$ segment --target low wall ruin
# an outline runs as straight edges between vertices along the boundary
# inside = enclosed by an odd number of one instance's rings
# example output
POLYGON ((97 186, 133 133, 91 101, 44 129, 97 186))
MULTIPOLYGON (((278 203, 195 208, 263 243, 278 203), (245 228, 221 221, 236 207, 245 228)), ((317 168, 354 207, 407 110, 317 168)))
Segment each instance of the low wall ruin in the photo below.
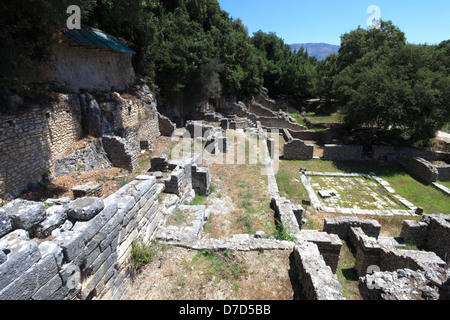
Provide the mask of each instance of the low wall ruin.
POLYGON ((339 282, 337 277, 327 265, 322 257, 317 245, 313 243, 305 241, 297 245, 294 249, 295 264, 299 274, 299 281, 301 285, 303 297, 308 300, 346 300, 343 296, 342 286, 339 282))
POLYGON ((355 145, 343 145, 329 144, 325 144, 324 148, 324 152, 323 159, 330 161, 349 161, 353 160, 357 161, 362 159, 363 146, 355 145))
POLYGON ((66 206, 52 207, 46 210, 32 202, 22 203, 22 208, 28 208, 35 213, 26 215, 37 217, 31 220, 19 214, 20 199, 3 206, 0 211, 16 221, 26 221, 27 225, 15 225, 26 229, 11 230, 0 239, 1 252, 4 256, 0 263, 0 299, 27 299, 40 300, 87 299, 95 298, 104 299, 119 299, 131 280, 132 268, 129 259, 133 241, 149 242, 164 215, 157 200, 156 178, 148 176, 141 176, 105 199, 95 198, 81 198, 66 206), (52 231, 53 240, 40 240, 32 238, 36 229, 49 223, 53 225, 57 221, 59 226, 52 231))
POLYGON ((433 252, 429 251, 421 251, 397 249, 392 246, 382 245, 376 239, 368 237, 360 227, 351 227, 349 238, 351 243, 356 251, 356 259, 355 268, 359 276, 363 276, 370 272, 369 267, 374 266, 378 267, 380 271, 394 271, 398 269, 407 269, 427 271, 430 268, 434 269, 446 267, 446 263, 433 252))
POLYGON ((439 173, 437 169, 429 162, 424 159, 415 157, 407 159, 407 164, 406 168, 408 172, 422 180, 428 183, 435 182, 439 179, 439 173))
POLYGON ((284 144, 284 149, 283 158, 286 160, 309 160, 313 159, 314 149, 314 145, 308 144, 307 145, 304 141, 297 139, 293 139, 288 142, 284 144))

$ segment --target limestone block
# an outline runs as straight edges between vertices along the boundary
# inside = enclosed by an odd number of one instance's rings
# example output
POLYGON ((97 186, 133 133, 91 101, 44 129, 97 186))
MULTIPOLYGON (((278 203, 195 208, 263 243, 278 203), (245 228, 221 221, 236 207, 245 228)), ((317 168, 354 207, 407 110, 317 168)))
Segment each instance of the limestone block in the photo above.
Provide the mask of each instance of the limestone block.
POLYGON ((0 237, 2 237, 12 231, 13 229, 10 218, 9 217, 4 209, 0 208, 0 237))
POLYGON ((41 255, 38 247, 35 241, 27 241, 16 239, 9 241, 2 238, 2 242, 0 245, 3 251, 6 255, 7 259, 4 263, 0 264, 0 288, 6 288, 6 286, 14 281, 22 274, 38 262, 41 257, 41 255))
POLYGON ((67 207, 67 215, 71 218, 76 220, 87 221, 91 219, 96 216, 99 212, 103 210, 104 207, 104 203, 102 199, 94 197, 87 197, 83 198, 80 198, 70 203, 67 207))
POLYGON ((84 248, 84 243, 83 238, 81 233, 73 231, 67 231, 62 233, 53 240, 56 243, 62 248, 64 255, 64 262, 70 262, 79 256, 83 252, 84 248))
POLYGON ((34 234, 39 238, 45 238, 51 235, 52 231, 60 227, 65 221, 67 217, 66 210, 64 206, 60 206, 56 205, 51 207, 47 209, 46 218, 45 220, 34 227, 34 234))
POLYGON ((45 219, 46 215, 45 205, 40 202, 36 202, 19 199, 16 199, 2 207, 11 220, 11 224, 14 229, 23 229, 28 231, 41 222, 45 219))

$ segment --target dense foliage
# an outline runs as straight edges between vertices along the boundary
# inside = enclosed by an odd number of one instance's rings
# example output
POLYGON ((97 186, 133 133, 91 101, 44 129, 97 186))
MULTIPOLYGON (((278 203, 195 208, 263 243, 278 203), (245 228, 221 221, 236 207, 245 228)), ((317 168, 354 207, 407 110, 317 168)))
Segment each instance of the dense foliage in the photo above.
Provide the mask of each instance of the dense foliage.
POLYGON ((436 46, 407 44, 403 33, 390 22, 382 22, 381 29, 358 29, 342 36, 341 49, 337 58, 335 67, 336 74, 333 79, 333 90, 339 100, 345 107, 342 112, 343 120, 348 127, 353 128, 364 126, 373 126, 389 131, 396 136, 401 136, 409 142, 425 142, 435 136, 436 131, 444 125, 450 117, 450 71, 448 42, 436 46))
POLYGON ((65 1, 43 0, 20 0, 1 4, 2 24, 11 29, 2 29, 0 36, 5 44, 1 53, 2 61, 2 71, 1 86, 15 87, 29 81, 30 70, 43 71, 46 64, 52 39, 57 40, 68 16, 66 9, 69 4, 79 5, 83 9, 82 24, 100 29, 124 40, 136 53, 133 58, 133 63, 136 73, 145 78, 159 94, 162 102, 177 103, 181 101, 185 103, 217 98, 222 95, 245 96, 258 93, 263 85, 269 86, 274 95, 285 94, 295 98, 311 95, 315 59, 310 58, 302 51, 296 54, 292 53, 289 46, 274 34, 269 35, 259 32, 252 39, 240 19, 235 20, 222 10, 217 0, 83 0, 65 1))
POLYGON ((221 9, 217 0, 13 0, 0 3, 0 87, 8 87, 23 94, 36 90, 28 85, 48 68, 50 48, 60 37, 68 16, 65 9, 70 5, 78 5, 82 10, 81 24, 100 29, 121 39, 136 52, 133 58, 133 65, 137 74, 145 79, 158 94, 160 105, 196 105, 200 102, 217 99, 225 95, 235 95, 239 98, 258 93, 264 85, 272 97, 283 96, 295 101, 310 97, 336 99, 345 107, 342 112, 344 124, 349 128, 364 126, 374 126, 399 133, 411 141, 426 141, 449 120, 450 112, 450 39, 437 46, 407 44, 405 34, 390 22, 382 21, 379 29, 358 29, 342 35, 339 54, 329 56, 325 61, 318 61, 302 49, 295 51, 274 33, 255 32, 251 37, 240 19, 234 19, 221 9))

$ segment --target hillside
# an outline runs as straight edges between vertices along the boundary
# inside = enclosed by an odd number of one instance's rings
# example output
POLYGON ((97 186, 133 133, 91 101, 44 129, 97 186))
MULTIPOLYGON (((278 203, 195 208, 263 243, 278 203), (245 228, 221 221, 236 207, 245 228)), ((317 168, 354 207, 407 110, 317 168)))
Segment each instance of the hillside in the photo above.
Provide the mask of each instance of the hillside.
POLYGON ((310 56, 314 56, 315 57, 319 60, 323 60, 330 54, 334 53, 338 53, 338 51, 340 47, 336 45, 332 45, 324 43, 308 43, 304 44, 300 43, 296 43, 298 44, 292 44, 291 47, 293 51, 297 50, 303 46, 308 52, 310 56))

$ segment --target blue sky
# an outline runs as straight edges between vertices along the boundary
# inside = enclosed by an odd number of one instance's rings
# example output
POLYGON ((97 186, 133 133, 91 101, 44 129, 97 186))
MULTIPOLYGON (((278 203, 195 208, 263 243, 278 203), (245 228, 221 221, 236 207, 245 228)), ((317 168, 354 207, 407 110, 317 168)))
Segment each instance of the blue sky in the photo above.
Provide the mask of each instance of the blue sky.
POLYGON ((381 19, 390 20, 404 32, 409 43, 421 44, 425 43, 434 44, 450 39, 450 0, 307 0, 218 0, 222 9, 226 11, 235 19, 240 18, 247 27, 250 35, 261 29, 265 32, 274 32, 289 44, 298 43, 321 42, 340 45, 340 35, 355 29, 359 26, 366 28, 368 18, 372 15, 366 12, 370 5, 377 5, 381 12, 381 19))

